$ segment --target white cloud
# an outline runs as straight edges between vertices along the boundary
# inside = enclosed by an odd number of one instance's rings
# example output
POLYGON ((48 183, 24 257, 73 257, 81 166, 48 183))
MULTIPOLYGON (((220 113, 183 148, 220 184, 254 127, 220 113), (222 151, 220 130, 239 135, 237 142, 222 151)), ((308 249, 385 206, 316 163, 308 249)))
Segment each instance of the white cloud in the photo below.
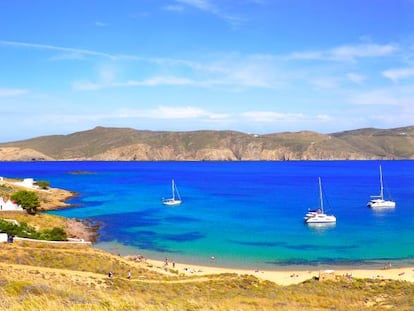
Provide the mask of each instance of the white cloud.
POLYGON ((414 67, 409 68, 391 69, 382 72, 382 75, 387 78, 393 81, 394 82, 398 82, 399 80, 406 79, 414 77, 414 67))
POLYGON ((12 88, 2 89, 0 87, 0 97, 9 97, 20 96, 28 93, 28 90, 22 89, 16 89, 12 88))
POLYGON ((157 86, 193 86, 198 85, 200 86, 201 84, 197 82, 187 78, 183 78, 171 76, 167 77, 163 76, 156 76, 158 77, 154 77, 142 80, 130 80, 126 82, 121 82, 115 83, 112 85, 117 87, 130 86, 152 86, 150 87, 157 86))
MULTIPOLYGON (((203 55, 203 59, 193 60, 166 58, 148 58, 135 55, 119 54, 112 54, 98 51, 49 45, 0 40, 0 45, 4 45, 22 48, 41 49, 62 52, 60 56, 53 57, 53 59, 84 59, 88 57, 93 57, 110 59, 114 65, 119 61, 130 61, 129 67, 139 65, 139 61, 153 65, 151 75, 140 79, 131 78, 125 81, 117 81, 114 76, 109 79, 103 79, 102 73, 98 75, 96 81, 75 81, 72 86, 76 90, 95 90, 112 87, 170 85, 170 86, 211 87, 225 88, 230 91, 239 91, 246 88, 277 88, 290 85, 293 81, 298 82, 312 81, 313 85, 319 88, 335 88, 340 80, 336 78, 317 77, 323 69, 329 69, 319 64, 316 71, 312 67, 300 67, 293 61, 306 59, 311 60, 354 60, 358 58, 386 56, 395 52, 399 48, 391 44, 382 45, 374 44, 344 45, 323 51, 303 52, 293 53, 285 56, 281 55, 260 54, 244 55, 236 53, 203 55), (165 72, 168 68, 169 76, 158 75, 158 72, 165 72), (184 77, 181 72, 186 72, 184 77)), ((391 70, 382 73, 393 80, 409 77, 412 71, 391 70)), ((213 5, 208 1, 199 1, 181 0, 181 2, 202 8, 208 8, 213 5)), ((354 83, 361 84, 365 78, 362 74, 349 73, 346 78, 354 83)), ((326 73, 333 77, 332 72, 326 73)))
POLYGON ((198 9, 204 11, 217 17, 229 23, 234 26, 236 26, 243 22, 243 18, 233 15, 229 14, 222 9, 220 8, 210 0, 175 0, 176 3, 187 5, 198 9))
POLYGON ((398 51, 399 47, 395 45, 391 44, 386 44, 382 45, 381 44, 370 44, 345 45, 326 50, 316 51, 311 51, 295 52, 290 54, 287 58, 293 60, 309 60, 342 61, 355 61, 356 59, 363 58, 381 57, 388 56, 398 51))
POLYGON ((89 107, 84 107, 77 111, 65 111, 63 112, 55 109, 46 113, 33 114, 31 117, 46 120, 51 123, 71 123, 92 121, 95 123, 104 122, 109 120, 115 122, 118 120, 169 120, 173 121, 176 120, 180 122, 187 119, 188 121, 195 120, 199 121, 208 120, 222 120, 228 118, 229 115, 221 113, 215 113, 198 107, 190 106, 170 106, 162 105, 157 107, 144 109, 124 108, 102 111, 98 111, 89 107))
MULTIPOLYGON (((184 77, 172 75, 166 76, 154 76, 138 80, 116 81, 115 75, 110 71, 105 75, 102 69, 96 81, 77 81, 72 84, 72 89, 80 91, 86 91, 97 90, 107 88, 132 87, 180 86, 204 88, 225 88, 228 90, 238 90, 244 88, 274 88, 280 86, 282 82, 280 78, 276 76, 277 72, 274 66, 260 60, 253 60, 245 58, 238 60, 234 60, 227 62, 205 64, 190 62, 172 62, 170 63, 174 68, 170 68, 171 72, 182 67, 190 67, 192 70, 188 73, 188 77, 184 77)), ((164 64, 169 60, 165 60, 160 64, 164 64)))
POLYGON ((188 106, 180 107, 160 106, 153 109, 144 109, 140 110, 130 109, 123 109, 117 112, 118 113, 111 114, 111 118, 115 117, 122 118, 138 118, 161 119, 203 119, 216 120, 225 119, 229 116, 226 114, 221 114, 210 112, 201 108, 197 107, 188 106))
POLYGON ((237 124, 239 128, 243 128, 249 127, 250 131, 257 132, 258 129, 261 129, 260 132, 265 133, 287 131, 299 131, 311 129, 315 130, 324 128, 335 127, 332 125, 336 122, 334 118, 327 114, 321 114, 315 115, 300 113, 284 113, 272 111, 248 111, 240 114, 239 117, 233 117, 233 124, 237 124), (247 122, 247 125, 242 124, 247 122))
POLYGON ((16 47, 27 48, 46 50, 58 51, 67 53, 71 54, 89 56, 96 56, 113 59, 119 58, 120 56, 100 52, 91 50, 84 49, 70 48, 58 46, 43 44, 39 44, 23 42, 9 41, 0 40, 0 45, 16 47))
POLYGON ((384 45, 374 44, 360 44, 362 45, 348 46, 342 46, 332 49, 329 53, 333 59, 342 60, 353 60, 357 58, 381 57, 391 55, 399 49, 395 45, 389 44, 384 45))
POLYGON ((241 112, 241 116, 253 122, 265 122, 286 121, 302 120, 306 117, 303 114, 299 113, 300 114, 288 113, 282 113, 270 111, 250 111, 242 113, 241 112))
POLYGON ((198 82, 187 78, 183 78, 170 76, 170 77, 157 76, 146 79, 140 80, 132 80, 117 82, 113 80, 109 76, 108 80, 101 80, 100 82, 80 81, 76 81, 72 84, 72 88, 77 91, 93 91, 102 89, 107 88, 130 87, 145 87, 168 86, 197 86, 202 87, 205 85, 201 82, 198 82))
POLYGON ((324 121, 328 121, 332 120, 332 117, 328 115, 324 114, 320 114, 316 116, 316 119, 319 120, 324 121))

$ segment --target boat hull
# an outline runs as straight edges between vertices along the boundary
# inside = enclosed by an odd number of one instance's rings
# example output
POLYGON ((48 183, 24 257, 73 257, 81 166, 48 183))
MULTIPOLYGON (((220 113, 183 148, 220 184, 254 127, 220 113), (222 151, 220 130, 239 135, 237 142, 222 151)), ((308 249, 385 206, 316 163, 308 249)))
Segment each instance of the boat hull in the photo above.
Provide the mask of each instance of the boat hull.
POLYGON ((394 201, 385 200, 377 199, 376 200, 372 200, 369 202, 368 202, 367 206, 371 208, 395 208, 396 204, 394 201))
POLYGON ((309 224, 312 223, 335 223, 336 221, 336 217, 332 215, 319 214, 308 218, 304 221, 309 224))
POLYGON ((169 199, 167 200, 163 200, 163 204, 165 205, 172 206, 176 206, 181 204, 182 202, 181 200, 169 199))

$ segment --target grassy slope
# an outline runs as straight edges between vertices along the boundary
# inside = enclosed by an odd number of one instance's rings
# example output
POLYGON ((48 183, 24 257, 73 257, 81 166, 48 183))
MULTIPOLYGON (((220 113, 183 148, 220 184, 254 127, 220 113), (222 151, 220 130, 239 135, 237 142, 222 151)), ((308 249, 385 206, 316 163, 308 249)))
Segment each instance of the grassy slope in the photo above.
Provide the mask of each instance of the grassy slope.
POLYGON ((238 276, 231 274, 217 275, 206 277, 185 277, 172 270, 167 274, 148 265, 90 248, 67 246, 50 248, 44 245, 14 243, 2 245, 0 249, 0 309, 15 310, 98 310, 324 310, 328 309, 341 310, 385 310, 389 308, 408 311, 414 304, 414 285, 410 283, 391 281, 379 281, 361 280, 329 282, 319 282, 310 280, 302 284, 283 287, 267 281, 263 281, 251 276, 238 276), (126 277, 128 269, 132 271, 132 279, 128 281, 126 277), (114 278, 110 279, 106 276, 108 271, 114 271, 114 278))
POLYGON ((369 150, 371 154, 375 154, 381 157, 400 158, 413 158, 414 154, 414 128, 413 126, 407 127, 385 130, 373 129, 371 128, 348 131, 332 134, 337 138, 347 142, 359 150, 364 149, 369 150))

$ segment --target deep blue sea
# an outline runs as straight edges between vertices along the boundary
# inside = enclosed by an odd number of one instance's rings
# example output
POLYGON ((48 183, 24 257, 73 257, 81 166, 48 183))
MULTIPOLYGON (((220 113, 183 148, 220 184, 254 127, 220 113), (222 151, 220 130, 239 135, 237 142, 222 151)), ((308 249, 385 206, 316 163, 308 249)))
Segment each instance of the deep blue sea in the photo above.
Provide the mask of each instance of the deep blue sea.
POLYGON ((288 161, 284 162, 0 162, 0 175, 12 178, 23 178, 30 177, 51 182, 51 186, 77 192, 80 196, 70 201, 75 207, 51 213, 63 216, 92 220, 101 223, 99 242, 95 246, 115 253, 135 255, 140 254, 150 258, 162 260, 166 257, 172 260, 203 264, 211 264, 211 256, 216 257, 214 265, 262 268, 276 268, 295 265, 347 265, 393 261, 414 263, 414 161, 288 161), (337 218, 336 226, 310 227, 302 222, 306 210, 319 207, 318 176, 322 179, 325 202, 325 212, 334 214, 337 218), (370 195, 379 194, 379 165, 382 166, 386 195, 397 202, 396 209, 377 211, 366 207, 370 195), (183 205, 172 207, 162 205, 161 198, 171 196, 171 179, 176 182, 183 201, 183 205), (74 171, 86 171, 91 174, 73 174, 74 171))

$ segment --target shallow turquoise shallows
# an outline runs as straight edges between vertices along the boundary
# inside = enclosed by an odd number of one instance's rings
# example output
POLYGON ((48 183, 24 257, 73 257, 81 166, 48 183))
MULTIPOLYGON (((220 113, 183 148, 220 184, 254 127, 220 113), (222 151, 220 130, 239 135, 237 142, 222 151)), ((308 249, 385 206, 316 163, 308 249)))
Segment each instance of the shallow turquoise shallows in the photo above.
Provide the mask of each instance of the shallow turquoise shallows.
POLYGON ((163 261, 166 257, 172 260, 193 263, 240 267, 277 268, 288 266, 327 265, 381 264, 385 261, 413 264, 414 260, 414 161, 292 161, 288 162, 0 162, 1 176, 20 178, 32 177, 38 180, 49 180, 52 186, 78 192, 79 196, 71 201, 76 207, 51 213, 63 216, 90 219, 101 224, 99 241, 96 246, 120 254, 142 255, 163 261), (325 213, 336 215, 337 223, 331 226, 311 227, 303 223, 303 217, 308 210, 319 206, 318 176, 322 178, 325 213), (396 201, 396 209, 373 210, 365 206, 372 195, 379 194, 379 164, 382 168, 386 197, 396 201), (184 202, 178 206, 164 206, 161 199, 171 197, 171 182, 173 178, 184 202))

